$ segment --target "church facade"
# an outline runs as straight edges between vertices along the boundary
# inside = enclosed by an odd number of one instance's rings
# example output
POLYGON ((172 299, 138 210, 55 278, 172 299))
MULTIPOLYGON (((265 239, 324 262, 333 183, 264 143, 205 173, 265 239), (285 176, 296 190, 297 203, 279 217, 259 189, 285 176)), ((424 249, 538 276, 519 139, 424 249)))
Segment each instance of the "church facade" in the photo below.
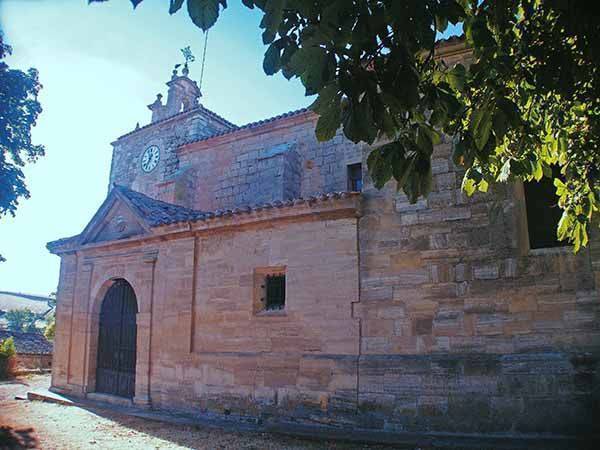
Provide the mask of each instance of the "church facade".
MULTIPOLYGON (((113 141, 109 195, 81 234, 49 243, 47 248, 61 258, 52 387, 56 392, 195 414, 232 415, 255 420, 389 432, 495 433, 501 435, 540 433, 575 435, 592 431, 598 408, 600 242, 595 229, 589 246, 575 255, 571 247, 560 246, 546 233, 543 221, 555 214, 537 187, 520 184, 495 185, 488 193, 467 197, 461 190, 462 171, 452 163, 450 138, 436 147, 432 165, 434 187, 429 197, 411 205, 392 183, 375 190, 365 168, 369 146, 352 144, 339 133, 333 140, 321 143, 314 138, 315 114, 303 109, 239 127, 199 104, 200 91, 185 71, 172 76, 165 105, 160 96, 150 106, 152 122, 113 141)), ((462 43, 450 40, 439 49, 449 63, 469 57, 462 43)))

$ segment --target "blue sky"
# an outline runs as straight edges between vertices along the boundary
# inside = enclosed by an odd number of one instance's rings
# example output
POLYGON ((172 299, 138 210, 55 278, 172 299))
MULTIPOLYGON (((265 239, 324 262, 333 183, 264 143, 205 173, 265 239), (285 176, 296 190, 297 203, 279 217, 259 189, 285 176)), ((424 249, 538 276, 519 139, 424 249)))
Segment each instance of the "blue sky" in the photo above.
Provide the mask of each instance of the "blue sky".
MULTIPOLYGON (((20 202, 16 217, 0 218, 0 252, 8 261, 0 264, 0 289, 43 294, 55 291, 58 281, 59 257, 49 254, 44 245, 49 241, 79 233, 91 218, 106 196, 112 149, 110 142, 134 128, 138 121, 142 126, 150 121, 150 112, 146 107, 161 92, 166 95, 166 83, 174 65, 182 61, 180 48, 190 45, 197 58, 190 68, 192 78, 199 79, 204 35, 190 20, 184 8, 171 17, 168 13, 168 0, 145 0, 134 12, 128 0, 117 0, 89 5, 86 0, 0 0, 0 23, 7 41, 13 48, 13 54, 7 61, 11 67, 22 69, 37 67, 44 88, 39 98, 44 110, 33 132, 34 142, 46 145, 46 157, 24 168, 31 198, 20 202)), ((259 26, 260 12, 243 7, 240 1, 233 0, 209 34, 201 103, 238 125, 307 106, 310 102, 298 80, 287 81, 282 75, 266 76, 262 69, 263 46, 259 26)))
MULTIPOLYGON (((22 69, 37 67, 44 88, 39 98, 44 110, 33 133, 34 142, 46 145, 46 156, 24 170, 32 197, 20 203, 16 217, 0 218, 0 252, 8 261, 0 264, 0 289, 45 294, 56 290, 60 258, 49 253, 44 246, 48 241, 76 234, 82 230, 106 196, 113 139, 134 128, 138 120, 142 126, 150 121, 150 112, 146 107, 160 91, 166 95, 166 83, 174 65, 182 60, 180 48, 190 45, 197 58, 190 68, 192 78, 198 79, 204 38, 203 32, 192 24, 184 9, 170 17, 167 0, 146 0, 133 12, 129 0, 115 0, 88 6, 86 0, 0 0, 0 19, 5 38, 13 48, 13 56, 8 59, 9 66, 22 69)), ((262 70, 263 45, 259 28, 260 14, 243 7, 239 1, 232 1, 209 35, 201 103, 239 125, 305 106, 310 103, 299 81, 288 81, 280 75, 267 77, 262 70)))

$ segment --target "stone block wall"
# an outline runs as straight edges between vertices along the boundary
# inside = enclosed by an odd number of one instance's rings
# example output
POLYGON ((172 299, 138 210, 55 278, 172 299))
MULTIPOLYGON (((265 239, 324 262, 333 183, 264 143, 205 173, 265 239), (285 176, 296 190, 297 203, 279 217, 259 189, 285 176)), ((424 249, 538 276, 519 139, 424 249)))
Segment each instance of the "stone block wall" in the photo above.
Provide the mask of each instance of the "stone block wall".
POLYGON ((589 373, 596 369, 600 351, 600 303, 597 260, 598 236, 594 230, 591 246, 574 255, 571 247, 530 250, 523 192, 521 185, 496 185, 487 193, 468 197, 459 189, 463 173, 452 164, 450 144, 447 140, 435 150, 433 160, 434 188, 428 198, 411 205, 402 193, 397 193, 392 182, 379 192, 367 178, 363 192, 363 214, 359 222, 361 301, 355 307, 355 316, 361 319, 361 355, 359 359, 359 408, 379 429, 459 432, 549 432, 571 434, 591 432, 598 406, 597 383, 589 373), (583 354, 593 355, 591 363, 579 364, 583 354))
POLYGON ((21 353, 16 356, 16 371, 39 370, 47 370, 51 369, 52 365, 52 354, 27 354, 21 353))
POLYGON ((294 142, 285 142, 260 149, 244 152, 241 146, 242 152, 236 155, 231 165, 224 170, 214 190, 215 204, 223 208, 229 208, 268 203, 279 200, 298 198, 300 193, 300 159, 294 142))
MULTIPOLYGON (((161 318, 155 325, 154 335, 160 346, 154 364, 156 372, 152 386, 153 404, 162 408, 192 411, 234 412, 240 414, 304 414, 312 408, 323 413, 335 405, 356 408, 356 355, 358 351, 358 322, 352 318, 352 304, 358 300, 358 269, 356 217, 335 220, 303 221, 213 233, 198 237, 195 243, 195 258, 187 258, 185 268, 170 274, 158 273, 165 287, 155 311, 161 318), (266 269, 270 267, 284 268, 286 277, 286 302, 284 311, 254 311, 254 275, 257 268, 266 269), (188 294, 191 283, 179 283, 185 274, 195 273, 194 294, 188 294), (193 324, 182 317, 190 312, 194 316, 193 324)), ((157 269, 173 264, 162 261, 162 249, 157 264, 157 269)), ((167 251, 174 252, 172 242, 167 251)))
POLYGON ((361 161, 363 148, 350 142, 340 134, 330 141, 319 143, 314 136, 315 117, 311 112, 305 112, 292 117, 276 120, 258 127, 248 129, 183 146, 178 152, 181 167, 191 168, 195 182, 193 207, 200 210, 213 210, 221 208, 231 208, 308 196, 326 192, 348 191, 347 166, 361 161))
POLYGON ((200 108, 181 113, 161 121, 131 132, 121 137, 113 143, 113 153, 109 183, 109 187, 116 183, 165 201, 173 201, 174 195, 170 181, 178 176, 179 162, 175 150, 185 142, 207 136, 228 129, 229 127, 200 108), (157 145, 161 151, 159 165, 150 173, 144 173, 141 169, 141 157, 145 149, 152 145, 157 145))

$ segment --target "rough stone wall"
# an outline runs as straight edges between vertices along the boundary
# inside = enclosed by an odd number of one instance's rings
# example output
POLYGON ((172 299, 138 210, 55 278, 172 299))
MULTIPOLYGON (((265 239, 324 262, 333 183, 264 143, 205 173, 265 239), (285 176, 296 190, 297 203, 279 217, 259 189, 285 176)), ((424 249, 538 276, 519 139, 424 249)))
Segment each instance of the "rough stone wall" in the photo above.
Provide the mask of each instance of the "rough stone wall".
MULTIPOLYGON (((198 237, 195 244, 170 243, 167 250, 174 256, 195 247, 197 268, 189 255, 186 259, 186 267, 158 273, 165 287, 158 300, 156 312, 161 317, 154 332, 161 345, 160 355, 154 363, 157 377, 153 384, 153 404, 169 409, 231 411, 243 414, 272 412, 309 406, 326 411, 330 402, 356 402, 356 356, 358 349, 358 323, 351 317, 352 303, 358 299, 358 280, 356 219, 301 222, 226 232, 198 237), (286 269, 286 311, 256 313, 253 309, 253 269, 284 265, 286 269), (195 296, 191 295, 188 275, 195 273, 195 296), (192 329, 189 316, 192 310, 195 318, 192 329)), ((165 260, 161 248, 157 268, 173 267, 173 261, 165 260)))
POLYGON ((52 365, 52 354, 25 354, 21 353, 21 354, 16 355, 16 369, 19 370, 46 369, 50 369, 52 365))
POLYGON ((74 283, 77 271, 77 258, 75 254, 66 254, 61 256, 59 280, 57 292, 56 317, 56 325, 53 351, 52 374, 52 378, 51 382, 53 386, 62 386, 66 388, 69 382, 68 376, 71 333, 71 320, 73 308, 74 283))
POLYGON ((111 167, 110 184, 116 183, 146 194, 152 197, 168 201, 174 201, 174 193, 165 188, 165 184, 178 175, 179 168, 179 161, 175 152, 176 148, 184 142, 213 134, 228 128, 225 125, 201 110, 194 110, 189 112, 185 112, 133 132, 122 137, 113 143, 113 155, 111 167), (141 169, 141 156, 146 148, 151 145, 157 145, 160 149, 160 160, 158 166, 150 173, 144 173, 141 169))
POLYGON ((459 174, 449 163, 449 147, 444 143, 435 152, 435 188, 428 200, 412 206, 390 186, 377 192, 366 179, 361 218, 264 222, 195 234, 181 234, 150 242, 109 243, 63 255, 58 298, 53 387, 78 395, 94 391, 98 311, 109 279, 124 278, 132 284, 138 301, 138 341, 135 403, 176 410, 260 417, 266 420, 294 420, 298 423, 359 427, 388 432, 414 431, 582 434, 593 429, 593 413, 597 407, 598 305, 597 239, 577 257, 563 250, 531 251, 523 246, 523 213, 519 189, 503 186, 469 199, 459 192, 459 174), (285 315, 255 313, 252 293, 254 269, 285 266, 289 294, 285 315))
POLYGON ((175 152, 177 146, 207 124, 194 128, 185 114, 122 138, 116 143, 111 179, 156 197, 205 211, 347 189, 347 165, 362 161, 365 179, 360 220, 265 223, 254 228, 173 239, 129 253, 117 248, 95 250, 93 261, 70 253, 62 256, 53 377, 53 385, 84 392, 94 386, 85 354, 93 354, 94 330, 81 324, 91 320, 89 291, 109 275, 131 278, 143 310, 138 352, 148 352, 142 365, 146 377, 135 390, 145 390, 154 405, 162 408, 250 415, 399 432, 408 431, 581 434, 592 430, 600 403, 598 393, 600 346, 600 241, 596 230, 589 247, 575 256, 569 248, 529 250, 523 189, 520 185, 496 185, 487 193, 468 197, 459 189, 463 173, 453 166, 449 140, 436 147, 433 160, 434 190, 413 206, 391 183, 378 192, 366 175, 367 148, 349 142, 339 134, 326 144, 315 141, 313 116, 302 114, 186 146, 175 152), (290 294, 287 315, 256 315, 252 308, 252 269, 286 265, 290 294), (139 154, 154 142, 162 148, 161 166, 150 175, 140 175, 139 154), (155 251, 156 262, 144 262, 144 254, 155 251))
POLYGON ((433 162, 434 188, 428 198, 411 206, 403 194, 396 194, 393 182, 378 192, 367 178, 363 194, 363 215, 359 221, 360 247, 361 299, 354 312, 361 320, 361 350, 359 378, 360 409, 380 428, 394 430, 421 430, 487 432, 582 432, 591 430, 594 410, 593 379, 580 374, 596 364, 580 364, 577 355, 586 352, 600 356, 600 301, 598 289, 597 237, 590 247, 573 256, 571 248, 529 250, 524 200, 521 186, 497 185, 488 193, 469 198, 459 189, 463 173, 452 165, 450 143, 446 141, 435 150, 433 162))
POLYGON ((233 162, 223 173, 219 178, 219 182, 214 191, 216 204, 226 207, 234 207, 271 202, 277 200, 298 198, 300 189, 300 177, 299 156, 295 149, 295 142, 278 144, 258 150, 236 154, 233 162))
POLYGON ((314 136, 314 116, 306 113, 295 117, 273 122, 257 129, 243 130, 231 134, 192 144, 180 151, 180 165, 193 172, 195 200, 191 203, 194 208, 202 210, 212 210, 222 208, 230 208, 292 198, 303 197, 325 192, 347 191, 347 165, 362 161, 362 147, 353 144, 339 135, 329 142, 319 143, 314 136))

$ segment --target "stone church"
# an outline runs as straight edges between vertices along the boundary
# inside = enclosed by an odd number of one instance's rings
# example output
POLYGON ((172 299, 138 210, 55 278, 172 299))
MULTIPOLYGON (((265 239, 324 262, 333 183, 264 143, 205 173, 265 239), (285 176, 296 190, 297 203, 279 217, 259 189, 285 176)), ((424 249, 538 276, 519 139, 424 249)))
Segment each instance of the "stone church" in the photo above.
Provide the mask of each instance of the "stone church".
MULTIPOLYGON (((239 127, 200 104, 201 92, 186 69, 173 72, 164 104, 160 93, 150 106, 152 121, 114 140, 108 195, 81 234, 49 243, 48 249, 61 258, 52 390, 77 396, 195 414, 311 427, 384 432, 486 433, 494 436, 575 435, 591 432, 599 410, 597 365, 600 348, 600 241, 595 228, 590 245, 577 254, 553 237, 557 210, 549 183, 496 185, 489 193, 467 197, 461 190, 462 171, 452 163, 450 137, 437 146, 433 158, 434 189, 428 197, 412 205, 391 181, 381 191, 374 188, 365 168, 369 147, 348 142, 341 132, 329 142, 318 142, 313 134, 317 116, 305 108, 239 127)), ((449 64, 469 58, 469 52, 459 40, 452 39, 439 44, 439 53, 449 64)))

